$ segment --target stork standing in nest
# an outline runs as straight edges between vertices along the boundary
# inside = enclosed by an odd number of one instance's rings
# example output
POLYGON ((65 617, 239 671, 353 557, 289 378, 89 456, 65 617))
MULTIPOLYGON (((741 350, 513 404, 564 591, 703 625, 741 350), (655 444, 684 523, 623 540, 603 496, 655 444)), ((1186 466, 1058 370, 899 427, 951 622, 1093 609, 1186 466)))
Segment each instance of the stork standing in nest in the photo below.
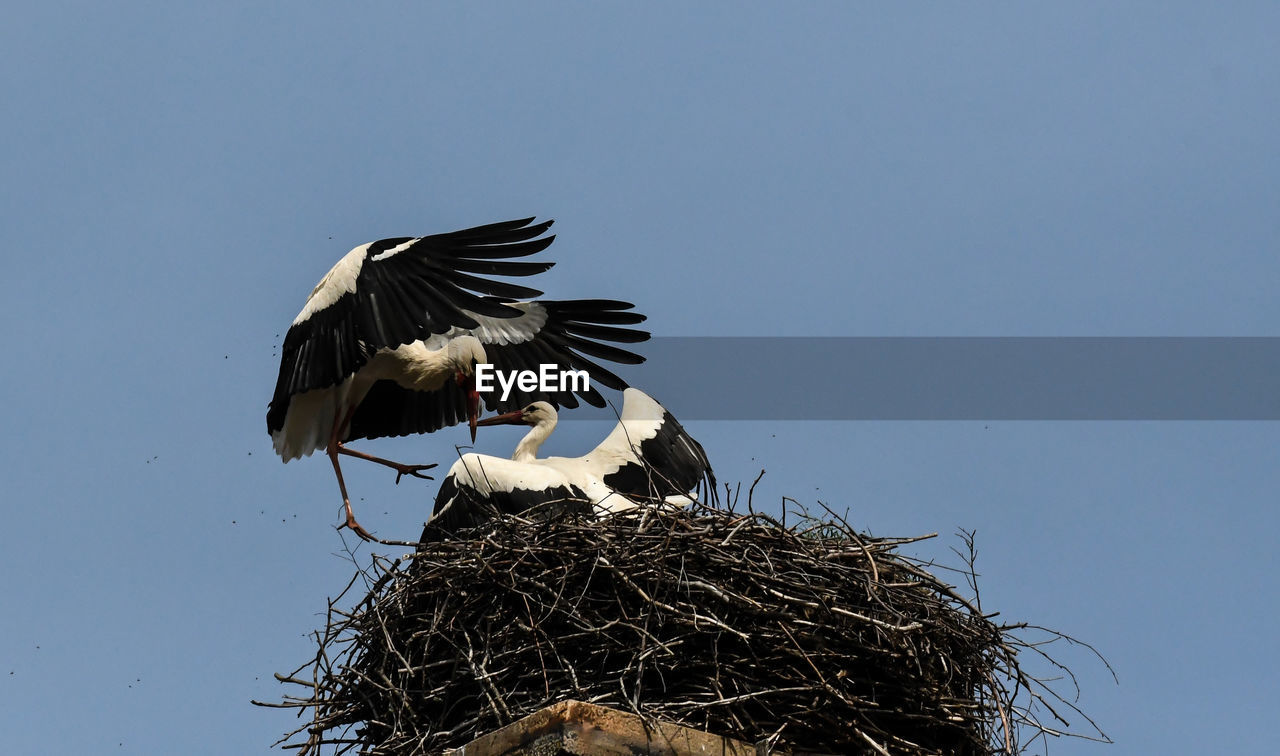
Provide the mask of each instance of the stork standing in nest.
MULTIPOLYGON (((406 465, 346 447, 347 440, 426 433, 469 420, 473 441, 481 398, 474 385, 477 364, 492 364, 497 371, 535 370, 544 363, 587 372, 591 382, 622 391, 628 384, 591 358, 626 364, 643 362, 638 354, 601 342, 636 343, 648 339, 648 332, 625 327, 645 320, 629 303, 610 300, 529 300, 541 291, 484 276, 530 276, 547 270, 555 263, 516 261, 548 248, 555 236, 543 236, 553 221, 534 224, 529 218, 423 237, 396 237, 357 246, 339 260, 314 289, 284 337, 278 381, 266 418, 275 451, 285 463, 322 449, 330 459, 342 494, 346 527, 368 541, 374 538, 354 518, 338 455, 353 456, 390 467, 400 476, 423 477, 434 464, 406 465)), ((559 391, 512 391, 506 400, 487 393, 485 402, 490 410, 508 411, 532 401, 550 401, 565 407, 578 407, 578 398, 601 408, 606 401, 592 385, 559 391)))
POLYGON ((627 388, 619 423, 595 449, 580 457, 537 458, 537 452, 557 425, 557 412, 551 404, 539 400, 519 410, 480 420, 477 425, 521 424, 533 427, 517 445, 511 459, 468 453, 453 464, 438 493, 432 515, 423 533, 422 541, 432 540, 436 533, 479 524, 495 513, 518 514, 537 507, 555 510, 602 514, 656 502, 680 506, 693 502, 699 488, 714 498, 716 480, 703 448, 662 405, 638 389, 627 388))

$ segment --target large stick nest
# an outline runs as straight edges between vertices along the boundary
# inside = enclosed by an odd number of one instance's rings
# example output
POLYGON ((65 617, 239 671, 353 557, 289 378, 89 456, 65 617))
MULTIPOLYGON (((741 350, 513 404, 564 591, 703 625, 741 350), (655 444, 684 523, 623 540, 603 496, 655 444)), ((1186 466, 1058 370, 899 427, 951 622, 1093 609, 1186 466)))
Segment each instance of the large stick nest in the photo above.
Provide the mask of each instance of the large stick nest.
POLYGON ((782 749, 826 753, 1017 754, 1045 733, 1059 734, 1040 720, 1064 721, 1056 708, 1080 712, 1022 670, 1017 653, 1029 650, 1046 658, 1040 644, 1017 637, 1028 625, 996 625, 976 604, 971 561, 960 573, 970 585, 969 599, 931 573, 927 564, 898 553, 901 545, 917 539, 876 539, 857 533, 834 514, 819 520, 793 515, 789 526, 765 515, 697 507, 693 510, 651 510, 601 519, 571 517, 539 522, 506 517, 441 542, 419 545, 416 553, 394 561, 378 558, 363 573, 369 594, 349 611, 332 600, 316 658, 283 681, 304 687, 304 694, 273 705, 310 710, 311 721, 281 740, 302 753, 427 754, 458 746, 562 699, 579 699, 782 749))

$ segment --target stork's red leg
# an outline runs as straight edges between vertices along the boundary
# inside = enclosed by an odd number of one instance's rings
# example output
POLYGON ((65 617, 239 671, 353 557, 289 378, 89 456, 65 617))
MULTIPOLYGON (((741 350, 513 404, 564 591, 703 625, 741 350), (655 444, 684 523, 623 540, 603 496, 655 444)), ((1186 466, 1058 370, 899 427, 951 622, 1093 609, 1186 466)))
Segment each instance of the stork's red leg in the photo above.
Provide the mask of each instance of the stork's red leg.
POLYGON ((355 520, 338 459, 338 453, 343 450, 338 439, 340 430, 349 423, 355 407, 351 407, 347 412, 345 417, 334 425, 326 452, 332 462, 339 485, 345 507, 346 522, 338 528, 348 527, 358 536, 365 541, 377 540, 355 520))
POLYGON ((396 483, 398 484, 401 476, 408 475, 429 480, 434 480, 432 476, 419 474, 422 470, 430 470, 438 465, 436 463, 421 465, 408 465, 396 462, 344 447, 341 443, 337 443, 337 453, 345 454, 387 466, 397 471, 396 483))
POLYGON ((328 453, 332 462, 342 495, 345 509, 346 522, 338 528, 346 527, 351 529, 356 535, 365 540, 377 540, 364 529, 355 519, 338 460, 336 448, 331 448, 328 453))

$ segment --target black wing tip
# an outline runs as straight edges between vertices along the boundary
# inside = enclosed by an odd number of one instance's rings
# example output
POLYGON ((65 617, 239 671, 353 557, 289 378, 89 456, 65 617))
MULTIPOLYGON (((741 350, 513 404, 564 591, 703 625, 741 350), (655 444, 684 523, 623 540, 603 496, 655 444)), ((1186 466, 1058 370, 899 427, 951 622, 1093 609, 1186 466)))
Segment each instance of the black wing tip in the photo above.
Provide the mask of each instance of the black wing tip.
POLYGON ((548 271, 557 264, 553 261, 537 261, 535 262, 528 262, 508 263, 512 266, 521 266, 520 268, 502 272, 501 275, 512 276, 528 276, 542 273, 548 271))
MULTIPOLYGON (((476 239, 482 243, 487 243, 479 240, 489 237, 501 237, 505 235, 511 235, 508 240, 515 241, 533 239, 546 232, 554 223, 554 219, 549 219, 535 224, 536 216, 529 217, 488 224, 455 231, 451 235, 459 238, 476 239)), ((545 239, 549 243, 554 236, 545 239)))
POLYGON ((516 224, 515 228, 522 228, 528 226, 529 230, 538 229, 538 233, 544 232, 548 229, 555 223, 555 219, 548 219, 529 227, 529 225, 535 221, 537 217, 536 215, 510 222, 516 224))
POLYGON ((543 303, 568 311, 592 311, 605 310, 610 311, 631 310, 636 306, 632 303, 620 300, 592 298, 594 299, 548 300, 543 303))
POLYGON ((597 341, 570 333, 565 333, 557 338, 558 342, 581 358, 582 355, 619 364, 628 365, 640 364, 646 361, 644 357, 636 353, 601 341, 597 341))
POLYGON ((485 224, 459 230, 452 233, 459 234, 478 234, 519 230, 527 230, 540 229, 539 233, 551 227, 555 219, 548 219, 530 227, 537 219, 537 215, 485 224))
POLYGON ((499 222, 421 237, 418 243, 433 254, 449 258, 470 258, 485 259, 527 256, 542 251, 554 241, 554 236, 542 236, 552 224, 551 220, 529 225, 534 217, 499 222))
POLYGON ((579 299, 577 300, 540 300, 541 304, 565 322, 581 322, 620 325, 633 325, 646 321, 648 316, 634 310, 635 305, 626 301, 603 299, 579 299))

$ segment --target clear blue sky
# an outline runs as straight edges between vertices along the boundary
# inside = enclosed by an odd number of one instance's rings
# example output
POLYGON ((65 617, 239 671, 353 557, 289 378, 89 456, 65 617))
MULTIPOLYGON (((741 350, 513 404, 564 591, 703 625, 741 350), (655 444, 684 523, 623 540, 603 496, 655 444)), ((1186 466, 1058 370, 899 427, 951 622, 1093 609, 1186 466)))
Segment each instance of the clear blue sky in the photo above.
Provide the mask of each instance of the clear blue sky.
MULTIPOLYGON (((5 535, 0 554, 0 706, 6 753, 262 753, 294 720, 247 703, 283 693, 270 674, 290 671, 312 652, 306 634, 353 569, 340 555, 339 500, 325 459, 281 465, 272 453, 263 418, 278 367, 276 343, 315 282, 351 246, 380 237, 430 233, 530 214, 557 219, 556 268, 538 282, 551 297, 606 296, 636 301, 657 335, 1045 336, 1068 335, 1280 335, 1280 53, 1280 8, 1272 3, 1062 3, 979 8, 889 4, 457 5, 313 3, 44 3, 10 8, 0 32, 0 202, 5 356, 1 362, 5 535)), ((1054 742, 1054 754, 1270 753, 1275 739, 1261 726, 1279 696, 1275 636, 1280 427, 1273 423, 721 422, 690 423, 726 482, 769 471, 757 495, 771 507, 784 496, 850 508, 855 523, 885 536, 977 529, 986 606, 1093 641, 1115 665, 1121 683, 1076 655, 1086 708, 1121 745, 1054 742)), ((436 489, 351 463, 347 470, 362 522, 388 538, 416 536, 436 489)), ((449 460, 463 432, 366 446, 406 461, 449 460)), ((607 431, 603 423, 567 423, 546 450, 577 455, 607 431)), ((485 436, 481 449, 508 454, 515 430, 485 436)), ((944 558, 954 538, 922 550, 944 558)))

